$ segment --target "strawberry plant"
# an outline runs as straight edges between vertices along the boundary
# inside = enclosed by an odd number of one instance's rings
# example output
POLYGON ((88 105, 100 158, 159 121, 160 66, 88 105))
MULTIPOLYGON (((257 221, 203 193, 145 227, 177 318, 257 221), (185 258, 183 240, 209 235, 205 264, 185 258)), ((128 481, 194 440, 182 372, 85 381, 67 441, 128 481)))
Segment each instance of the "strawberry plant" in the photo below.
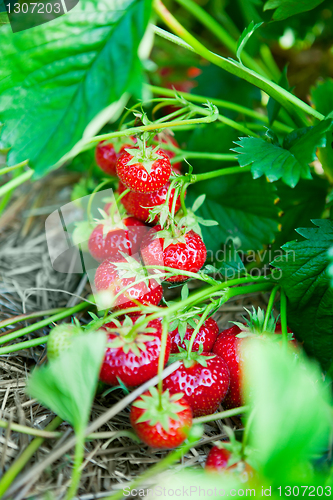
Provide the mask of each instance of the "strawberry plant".
POLYGON ((0 441, 5 458, 1 459, 0 498, 44 495, 45 489, 35 485, 43 474, 52 495, 69 499, 86 494, 115 499, 145 494, 147 486, 224 489, 223 497, 245 487, 259 496, 331 496, 332 481, 333 273, 333 95, 331 10, 328 0, 260 0, 201 4, 195 0, 121 0, 113 5, 103 0, 81 0, 67 12, 19 30, 9 3, 0 8, 0 38, 3 56, 0 71, 0 148, 1 152, 0 225, 7 229, 14 219, 9 262, 21 255, 20 267, 11 269, 0 248, 0 268, 4 273, 0 342, 1 366, 8 373, 19 371, 17 360, 31 353, 18 384, 5 382, 0 427, 6 429, 0 441), (41 308, 46 292, 69 294, 68 302, 41 308), (32 426, 21 410, 37 404, 46 413, 32 426), (36 258, 30 268, 18 243, 23 239, 36 258), (35 311, 26 311, 26 301, 37 290, 42 294, 35 311), (14 277, 28 272, 34 281, 20 289, 14 277), (37 252, 45 234, 37 235, 44 223, 49 254, 37 252), (10 391, 16 390, 26 384, 24 405, 15 391, 15 414, 10 391), (11 433, 32 434, 34 441, 11 440, 11 433), (52 272, 64 274, 63 290, 54 285, 52 272), (45 282, 41 282, 40 265, 49 265, 45 282), (114 453, 107 467, 98 457, 114 453), (54 205, 48 196, 52 186, 57 194, 54 205), (40 448, 44 439, 56 441, 52 445, 40 448), (67 290, 76 273, 79 283, 67 290), (117 439, 116 453, 108 445, 117 439), (187 468, 175 466, 180 460, 187 468))

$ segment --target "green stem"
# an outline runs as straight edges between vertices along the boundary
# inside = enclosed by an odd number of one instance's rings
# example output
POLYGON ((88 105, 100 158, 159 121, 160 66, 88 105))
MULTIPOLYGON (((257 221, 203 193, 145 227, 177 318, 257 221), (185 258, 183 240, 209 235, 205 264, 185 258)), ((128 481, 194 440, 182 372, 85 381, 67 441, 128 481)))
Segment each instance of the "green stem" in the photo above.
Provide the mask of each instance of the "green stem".
POLYGON ((0 175, 2 175, 8 173, 24 166, 28 164, 29 160, 26 160, 22 162, 10 167, 4 167, 0 169, 0 175))
POLYGON ((189 184, 188 183, 184 183, 182 186, 180 194, 180 198, 181 206, 184 216, 188 215, 187 214, 187 208, 185 202, 185 198, 186 190, 189 184))
POLYGON ((254 72, 236 61, 224 58, 210 51, 194 37, 191 33, 187 31, 165 7, 161 0, 154 0, 153 5, 156 12, 169 28, 180 37, 180 41, 187 44, 199 55, 232 74, 241 78, 258 87, 272 97, 290 112, 294 112, 294 106, 304 111, 308 114, 320 120, 324 119, 324 115, 315 110, 310 106, 277 84, 254 72))
POLYGON ((97 192, 99 192, 102 188, 103 187, 111 182, 113 182, 113 180, 109 179, 102 181, 93 191, 90 196, 89 199, 87 207, 87 213, 90 223, 93 223, 93 219, 91 213, 91 209, 94 198, 97 192))
POLYGON ((20 337, 28 334, 32 333, 38 329, 48 325, 61 319, 63 319, 82 310, 86 308, 90 305, 88 302, 83 302, 71 308, 66 308, 66 310, 53 315, 46 319, 24 328, 8 334, 0 338, 0 344, 3 344, 20 337))
POLYGON ((48 314, 54 314, 65 311, 68 308, 53 308, 55 309, 51 309, 42 311, 38 311, 33 313, 29 313, 20 315, 0 321, 0 328, 3 328, 7 326, 10 326, 16 323, 21 322, 38 317, 50 315, 48 314))
POLYGON ((263 331, 265 332, 267 330, 268 324, 273 307, 277 291, 281 287, 278 285, 274 287, 270 295, 270 296, 266 311, 265 316, 263 327, 263 331))
POLYGON ((220 169, 213 171, 200 174, 195 174, 190 176, 191 179, 191 183, 193 183, 206 180, 217 177, 226 175, 239 174, 251 171, 251 165, 247 165, 249 166, 242 167, 238 166, 227 168, 220 169))
POLYGON ((222 154, 218 153, 204 152, 186 151, 178 150, 176 156, 172 159, 172 163, 176 163, 185 159, 205 159, 217 161, 232 161, 237 160, 237 156, 233 154, 222 154))
MULTIPOLYGON (((155 476, 166 469, 173 464, 179 460, 188 450, 194 446, 197 441, 197 439, 190 437, 182 446, 173 451, 163 459, 149 469, 143 474, 132 482, 126 485, 126 489, 132 490, 137 488, 140 484, 144 483, 150 478, 155 476)), ((121 500, 124 496, 124 490, 119 490, 119 491, 110 496, 106 497, 105 500, 121 500)))
POLYGON ((210 312, 215 306, 214 302, 213 304, 208 305, 202 315, 198 323, 191 336, 188 349, 187 359, 191 359, 191 354, 196 336, 204 323, 210 312))
POLYGON ((10 189, 1 199, 0 204, 0 216, 2 213, 6 208, 14 192, 14 189, 10 189))
POLYGON ((0 188, 0 197, 6 194, 6 193, 19 186, 31 178, 34 173, 34 171, 30 169, 29 170, 14 178, 9 181, 1 187, 0 188))
POLYGON ((26 426, 14 423, 10 423, 6 421, 2 420, 0 420, 0 428, 4 428, 6 429, 10 424, 10 427, 11 431, 33 436, 52 439, 61 437, 64 434, 60 432, 52 432, 44 430, 36 429, 26 426))
POLYGON ((172 204, 171 211, 171 217, 173 220, 175 216, 176 206, 177 201, 179 194, 179 189, 180 188, 176 187, 174 193, 172 204))
POLYGON ((48 335, 36 338, 6 346, 4 347, 0 347, 0 355, 8 354, 10 353, 19 351, 25 349, 38 346, 47 343, 49 335, 48 335))
MULTIPOLYGON (((226 301, 235 296, 246 293, 255 293, 259 291, 264 291, 272 289, 274 285, 263 276, 257 277, 249 277, 239 278, 223 282, 217 285, 205 287, 197 292, 189 295, 189 297, 181 302, 182 309, 189 305, 194 305, 214 296, 226 288, 228 289, 225 293, 226 301), (229 288, 238 285, 245 285, 256 281, 258 284, 233 288, 229 288)), ((171 315, 179 310, 179 303, 177 302, 166 308, 162 308, 157 312, 149 315, 149 321, 155 319, 169 315, 171 315)), ((136 325, 139 329, 148 321, 145 317, 142 321, 137 321, 136 325)))
MULTIPOLYGON (((226 125, 246 135, 258 137, 260 136, 251 130, 245 126, 240 123, 233 120, 219 113, 217 116, 217 120, 226 125)), ((207 115, 207 116, 211 115, 211 111, 209 109, 205 109, 203 110, 195 105, 192 105, 192 108, 198 112, 201 110, 202 114, 207 115)))
POLYGON ((162 373, 164 368, 165 360, 165 354, 167 341, 168 337, 169 323, 167 319, 168 318, 164 318, 162 324, 162 328, 161 345, 158 364, 158 388, 160 403, 160 409, 162 409, 162 402, 161 397, 163 389, 163 382, 162 373))
MULTIPOLYGON (((45 438, 41 437, 37 437, 27 446, 16 460, 6 472, 5 472, 0 481, 0 498, 2 498, 4 494, 17 476, 25 466, 44 441, 45 438)), ((61 418, 57 416, 49 423, 45 429, 45 431, 50 432, 54 431, 62 422, 61 418)))
POLYGON ((283 289, 281 289, 280 298, 280 307, 281 323, 282 341, 285 346, 288 344, 288 337, 287 316, 287 300, 286 295, 283 289))
POLYGON ((179 121, 173 121, 165 123, 155 123, 143 126, 137 127, 133 127, 125 130, 112 132, 105 134, 92 137, 87 143, 93 147, 94 144, 105 140, 120 137, 134 135, 140 132, 160 130, 166 128, 173 128, 178 126, 189 125, 193 125, 205 123, 210 123, 216 120, 218 116, 213 116, 210 114, 207 116, 206 110, 202 110, 202 114, 206 115, 202 118, 198 118, 190 119, 179 121))
POLYGON ((254 419, 255 413, 255 409, 252 409, 252 410, 249 416, 248 417, 244 430, 244 432, 242 442, 242 448, 243 458, 244 458, 246 446, 247 446, 250 430, 254 419))
MULTIPOLYGON (((196 3, 191 0, 175 0, 185 8, 215 35, 222 43, 226 47, 235 55, 237 48, 237 43, 231 35, 211 16, 200 6, 196 3)), ((244 50, 242 53, 242 59, 248 67, 254 70, 258 73, 267 77, 271 76, 249 55, 244 50)))
MULTIPOLYGON (((209 98, 210 102, 218 107, 229 109, 257 120, 259 120, 268 125, 269 125, 269 121, 267 116, 263 114, 235 103, 214 98, 209 98)), ((176 91, 162 87, 145 84, 145 87, 150 91, 156 94, 168 96, 174 96, 175 92, 176 91)), ((177 95, 178 94, 183 97, 190 102, 203 103, 208 102, 206 97, 194 94, 190 94, 185 92, 177 91, 177 95)), ((278 131, 289 133, 293 130, 293 128, 282 123, 277 121, 274 121, 273 127, 278 131)))
POLYGON ((80 481, 81 475, 81 465, 83 461, 84 455, 84 450, 85 438, 84 429, 82 429, 76 433, 75 455, 74 458, 74 466, 72 474, 72 478, 70 487, 67 492, 65 500, 71 500, 75 495, 78 489, 80 481))
POLYGON ((242 406, 240 407, 208 415, 202 417, 194 418, 193 420, 193 424, 202 424, 208 422, 219 420, 227 418, 241 414, 246 412, 249 410, 249 406, 242 406))

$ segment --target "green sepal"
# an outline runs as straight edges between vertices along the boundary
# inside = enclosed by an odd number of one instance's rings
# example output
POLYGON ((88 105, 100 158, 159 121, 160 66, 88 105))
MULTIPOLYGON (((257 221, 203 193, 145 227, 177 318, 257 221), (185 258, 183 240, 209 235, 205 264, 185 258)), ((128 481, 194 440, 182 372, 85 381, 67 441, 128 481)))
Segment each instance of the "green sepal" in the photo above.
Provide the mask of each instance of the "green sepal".
POLYGON ((178 421, 179 417, 178 413, 184 411, 184 406, 177 403, 184 395, 183 393, 179 393, 170 395, 169 390, 164 391, 160 397, 158 390, 154 387, 149 389, 150 395, 144 394, 133 403, 133 406, 145 410, 136 422, 139 423, 148 422, 150 426, 154 426, 159 422, 167 433, 169 430, 169 424, 170 420, 178 421))

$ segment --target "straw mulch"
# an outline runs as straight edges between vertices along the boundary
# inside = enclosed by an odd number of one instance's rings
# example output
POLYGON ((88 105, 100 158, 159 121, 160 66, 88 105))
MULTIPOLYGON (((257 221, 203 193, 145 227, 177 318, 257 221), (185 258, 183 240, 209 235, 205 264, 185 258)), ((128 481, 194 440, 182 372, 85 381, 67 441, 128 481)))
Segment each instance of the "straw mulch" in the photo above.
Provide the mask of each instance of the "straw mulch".
MULTIPOLYGON (((0 321, 25 313, 74 305, 79 302, 78 296, 86 297, 91 291, 85 276, 58 273, 52 269, 47 249, 44 232, 44 222, 47 215, 70 199, 70 185, 77 180, 76 174, 59 174, 20 188, 6 211, 0 219, 0 321)), ((127 406, 97 431, 115 432, 113 438, 86 441, 84 466, 79 493, 82 500, 102 498, 121 488, 125 488, 131 481, 165 456, 169 452, 150 449, 116 433, 130 428, 127 406)), ((0 356, 0 419, 42 430, 54 418, 54 414, 34 400, 30 399, 25 392, 26 380, 32 368, 47 361, 45 345, 0 356)), ((73 434, 72 428, 66 423, 62 423, 58 429, 63 435, 56 439, 45 439, 13 484, 9 498, 20 500, 26 498, 51 498, 45 495, 52 492, 54 498, 62 498, 71 478, 73 449, 68 450, 55 460, 56 453, 73 434), (48 465, 43 466, 48 457, 48 465)), ((175 465, 176 470, 187 467, 203 467, 212 442, 226 436, 222 425, 228 425, 235 429, 241 429, 242 425, 238 417, 206 424, 201 442, 187 453, 179 464, 175 465)), ((0 429, 0 475, 10 467, 34 438, 9 429, 0 429)), ((240 320, 245 305, 265 306, 268 297, 257 295, 228 302, 215 316, 221 330, 231 321, 240 320)), ((92 409, 91 422, 124 397, 122 390, 117 390, 107 395, 98 395, 92 409)), ((33 320, 19 322, 10 327, 0 329, 0 335, 32 324, 33 320)), ((47 334, 50 328, 46 327, 18 340, 22 341, 47 334)), ((91 319, 86 313, 78 313, 77 318, 84 323, 91 319)))

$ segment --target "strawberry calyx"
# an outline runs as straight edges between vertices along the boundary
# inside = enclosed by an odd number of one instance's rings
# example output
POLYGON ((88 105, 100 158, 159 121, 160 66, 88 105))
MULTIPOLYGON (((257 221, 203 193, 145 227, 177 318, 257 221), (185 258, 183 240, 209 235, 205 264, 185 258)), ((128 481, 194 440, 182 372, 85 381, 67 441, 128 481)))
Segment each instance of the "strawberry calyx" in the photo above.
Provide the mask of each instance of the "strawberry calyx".
POLYGON ((200 344, 198 351, 188 351, 189 347, 190 341, 186 339, 184 341, 186 346, 186 350, 178 345, 179 353, 171 354, 169 358, 169 364, 179 360, 183 362, 185 368, 189 368, 198 362, 202 367, 207 367, 207 361, 216 357, 216 355, 206 356, 202 356, 203 348, 203 344, 200 344))
POLYGON ((230 454, 227 464, 228 468, 233 466, 237 464, 236 472, 240 473, 244 471, 245 467, 245 461, 247 461, 248 457, 251 453, 251 450, 246 446, 244 447, 243 443, 237 441, 234 432, 231 428, 227 426, 223 426, 223 430, 224 430, 228 437, 228 441, 218 441, 213 444, 218 448, 227 450, 230 454))
POLYGON ((145 284, 148 289, 149 287, 149 278, 148 273, 144 266, 136 259, 122 252, 120 252, 124 260, 119 261, 113 263, 120 278, 125 279, 135 278, 137 280, 142 280, 145 284))
POLYGON ((201 217, 195 214, 195 213, 201 206, 204 202, 207 195, 203 194, 198 197, 193 204, 192 208, 187 208, 187 212, 185 216, 182 212, 176 215, 176 219, 177 223, 180 227, 186 227, 187 231, 192 230, 198 234, 202 239, 202 233, 200 225, 207 226, 211 226, 218 225, 218 222, 214 220, 208 220, 201 217))
POLYGON ((183 393, 179 393, 170 395, 169 390, 167 390, 160 394, 154 386, 149 389, 150 395, 145 394, 141 395, 139 399, 134 402, 133 406, 144 410, 143 414, 138 418, 137 423, 148 422, 149 426, 154 426, 159 423, 167 433, 169 429, 170 420, 179 421, 179 413, 185 410, 184 406, 177 403, 184 395, 183 393))
POLYGON ((120 137, 113 138, 111 139, 107 139, 103 141, 103 145, 112 144, 113 147, 116 153, 118 154, 123 146, 125 145, 129 145, 131 143, 135 144, 135 138, 131 136, 122 136, 120 137))
POLYGON ((99 208, 98 209, 102 217, 101 219, 94 219, 94 223, 97 225, 102 225, 103 229, 103 238, 105 238, 108 233, 116 229, 121 229, 126 230, 126 227, 120 214, 118 210, 113 210, 111 209, 108 215, 103 209, 99 208))
POLYGON ((146 343, 154 340, 154 335, 147 335, 150 333, 156 333, 156 329, 154 328, 135 327, 135 324, 130 317, 126 316, 121 326, 118 326, 113 328, 105 327, 105 329, 108 333, 112 333, 117 336, 106 344, 108 348, 122 348, 125 354, 129 353, 131 350, 135 355, 139 356, 141 351, 146 351, 146 343))
POLYGON ((159 152, 160 146, 146 146, 145 140, 141 141, 140 139, 137 139, 137 143, 138 147, 132 148, 125 148, 125 151, 132 156, 131 160, 126 164, 130 166, 140 163, 148 173, 151 174, 154 162, 160 159, 162 159, 165 157, 157 153, 159 152))
POLYGON ((178 230, 177 226, 174 226, 173 230, 167 229, 163 229, 159 231, 157 231, 154 235, 154 239, 160 238, 163 239, 163 250, 165 250, 168 246, 173 245, 182 244, 186 245, 186 241, 185 237, 186 231, 183 232, 178 230))
POLYGON ((237 338, 242 338, 249 337, 257 335, 269 335, 275 333, 276 324, 278 319, 279 318, 275 319, 272 313, 267 324, 266 328, 264 328, 265 318, 265 314, 264 310, 259 307, 257 311, 253 306, 252 312, 245 308, 244 308, 248 314, 248 318, 244 316, 242 316, 244 323, 236 322, 232 322, 235 324, 241 329, 241 333, 237 334, 237 338))
MULTIPOLYGON (((275 335, 276 326, 278 321, 279 317, 275 318, 272 312, 265 328, 265 314, 264 310, 259 307, 257 311, 253 306, 251 313, 248 309, 244 308, 248 314, 249 318, 243 317, 245 323, 232 322, 240 328, 241 332, 236 335, 237 338, 259 337, 269 337, 273 341, 280 341, 279 335, 275 335)), ((293 340, 293 334, 288 332, 288 341, 293 340)))

